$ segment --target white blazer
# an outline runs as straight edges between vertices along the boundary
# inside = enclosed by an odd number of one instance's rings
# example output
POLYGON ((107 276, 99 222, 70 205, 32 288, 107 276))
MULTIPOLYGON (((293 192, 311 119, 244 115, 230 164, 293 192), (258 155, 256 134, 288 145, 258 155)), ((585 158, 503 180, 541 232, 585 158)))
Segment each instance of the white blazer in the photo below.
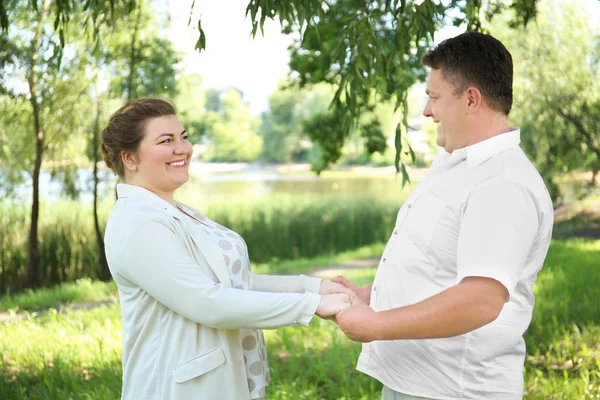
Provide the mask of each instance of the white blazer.
POLYGON ((250 292, 232 288, 229 273, 220 250, 203 237, 201 229, 192 229, 195 222, 167 202, 144 188, 119 183, 117 187, 118 198, 107 224, 105 236, 106 254, 111 273, 118 286, 122 315, 123 337, 123 379, 122 400, 167 400, 220 399, 233 400, 250 398, 245 369, 239 328, 273 328, 296 325, 308 326, 319 304, 320 279, 303 276, 250 276, 250 292))

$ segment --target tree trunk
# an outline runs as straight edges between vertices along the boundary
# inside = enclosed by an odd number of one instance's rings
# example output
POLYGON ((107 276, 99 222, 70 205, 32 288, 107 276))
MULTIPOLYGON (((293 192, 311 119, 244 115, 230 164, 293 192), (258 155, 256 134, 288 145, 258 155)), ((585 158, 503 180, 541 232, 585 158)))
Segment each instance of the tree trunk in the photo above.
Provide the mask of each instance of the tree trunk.
POLYGON ((41 282, 40 275, 38 233, 39 207, 39 180, 41 169, 44 146, 44 134, 41 123, 40 112, 36 82, 36 69, 38 58, 38 53, 43 31, 43 27, 50 3, 50 0, 45 0, 44 5, 41 11, 40 19, 33 42, 32 41, 31 66, 27 79, 30 93, 30 102, 32 106, 33 122, 33 132, 35 136, 35 145, 36 151, 35 155, 34 168, 32 176, 32 201, 28 247, 28 255, 26 267, 28 286, 34 288, 39 286, 41 282))
MULTIPOLYGON (((32 189, 33 196, 32 201, 28 247, 27 270, 28 287, 38 287, 40 284, 39 261, 38 229, 39 211, 39 179, 41 170, 43 151, 43 132, 41 131, 39 109, 35 96, 32 96, 31 102, 33 111, 36 151, 33 174, 32 175, 32 189)), ((30 82, 31 92, 35 94, 35 87, 30 82)))
POLYGON ((106 257, 102 231, 100 227, 98 216, 98 189, 99 183, 98 170, 99 154, 98 150, 99 146, 101 105, 100 95, 97 83, 96 88, 96 116, 93 131, 93 148, 92 152, 93 156, 93 178, 94 182, 93 197, 93 206, 94 222, 97 244, 98 244, 100 265, 100 272, 99 276, 102 281, 107 281, 111 280, 111 276, 106 257))
POLYGON ((136 96, 136 92, 134 88, 134 81, 135 71, 137 64, 136 46, 137 42, 138 32, 140 27, 141 15, 141 10, 142 4, 139 4, 137 10, 137 15, 136 19, 133 33, 131 37, 130 56, 129 68, 130 66, 129 75, 127 81, 127 100, 133 100, 136 96))

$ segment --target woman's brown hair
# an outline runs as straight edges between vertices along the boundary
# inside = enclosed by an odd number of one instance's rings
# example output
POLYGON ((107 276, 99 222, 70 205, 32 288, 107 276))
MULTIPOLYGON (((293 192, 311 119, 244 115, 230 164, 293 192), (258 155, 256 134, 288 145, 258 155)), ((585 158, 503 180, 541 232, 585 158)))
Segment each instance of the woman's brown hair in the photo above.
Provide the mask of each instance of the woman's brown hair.
POLYGON ((121 155, 121 151, 127 151, 136 152, 144 136, 144 131, 146 122, 151 119, 163 116, 176 115, 176 110, 174 106, 166 100, 157 98, 140 98, 128 102, 116 111, 110 118, 106 127, 103 131, 101 137, 102 142, 101 146, 105 164, 117 175, 122 178, 124 177, 124 166, 121 155))

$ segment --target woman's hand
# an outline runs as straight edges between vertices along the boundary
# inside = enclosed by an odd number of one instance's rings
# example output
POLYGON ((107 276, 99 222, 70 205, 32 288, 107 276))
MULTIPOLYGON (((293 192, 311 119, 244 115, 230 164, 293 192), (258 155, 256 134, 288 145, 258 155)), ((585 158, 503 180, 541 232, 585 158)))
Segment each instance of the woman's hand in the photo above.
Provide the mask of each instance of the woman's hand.
POLYGON ((321 300, 315 314, 324 319, 331 318, 344 309, 351 305, 350 297, 345 294, 326 294, 321 296, 321 300))
POLYGON ((323 279, 320 286, 319 294, 323 295, 330 294, 339 294, 341 293, 346 294, 351 297, 354 293, 352 290, 345 286, 341 283, 333 282, 332 281, 323 279))
POLYGON ((342 276, 338 276, 332 279, 332 283, 338 283, 342 285, 346 288, 350 290, 360 298, 366 305, 370 305, 370 299, 371 295, 372 283, 362 288, 359 287, 352 282, 346 278, 342 276))

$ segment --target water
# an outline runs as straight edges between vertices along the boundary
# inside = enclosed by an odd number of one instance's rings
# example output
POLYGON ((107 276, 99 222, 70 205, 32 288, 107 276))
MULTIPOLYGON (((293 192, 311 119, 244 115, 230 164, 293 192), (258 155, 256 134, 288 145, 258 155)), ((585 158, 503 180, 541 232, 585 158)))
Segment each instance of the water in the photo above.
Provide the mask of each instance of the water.
MULTIPOLYGON (((393 168, 379 169, 366 168, 338 171, 327 171, 319 178, 305 166, 276 167, 228 164, 220 165, 192 162, 190 169, 190 181, 178 191, 177 197, 186 201, 258 199, 274 196, 313 196, 317 197, 332 196, 341 198, 348 197, 367 197, 379 200, 399 200, 405 198, 412 187, 401 188, 401 177, 397 177, 393 168)), ((57 180, 53 180, 49 172, 42 171, 40 179, 40 198, 52 202, 65 198, 62 184, 57 180)), ((76 185, 80 190, 79 201, 86 203, 92 201, 92 169, 79 169, 77 173, 76 185)), ((100 170, 101 184, 99 190, 100 198, 108 198, 114 195, 114 186, 118 180, 110 171, 100 170)), ((31 199, 31 188, 29 183, 18 189, 17 198, 31 199)), ((413 177, 416 181, 423 175, 423 171, 413 171, 413 177)))

